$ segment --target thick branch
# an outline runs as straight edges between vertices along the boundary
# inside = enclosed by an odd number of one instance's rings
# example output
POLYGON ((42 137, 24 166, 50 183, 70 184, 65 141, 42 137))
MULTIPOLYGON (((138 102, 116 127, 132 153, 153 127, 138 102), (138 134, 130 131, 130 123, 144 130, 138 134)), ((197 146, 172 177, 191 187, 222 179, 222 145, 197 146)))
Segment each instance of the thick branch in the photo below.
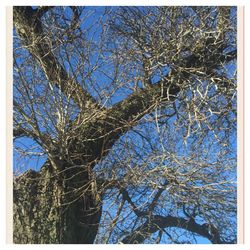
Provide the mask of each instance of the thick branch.
POLYGON ((35 10, 30 7, 22 7, 14 7, 14 23, 17 32, 21 38, 23 43, 26 45, 29 51, 34 57, 41 66, 44 71, 46 76, 49 81, 57 86, 68 97, 72 98, 77 105, 78 105, 80 109, 86 108, 90 108, 97 105, 97 104, 93 97, 78 84, 75 79, 71 78, 68 74, 64 68, 58 61, 54 55, 52 51, 50 38, 47 38, 43 31, 40 19, 41 15, 46 12, 50 8, 39 8, 35 10))
POLYGON ((136 122, 142 118, 146 114, 151 112, 155 106, 164 102, 169 102, 174 101, 180 91, 180 87, 171 82, 171 79, 168 79, 165 77, 156 84, 150 85, 146 88, 129 96, 129 97, 115 105, 109 112, 111 117, 118 123, 123 124, 131 125, 131 122, 136 122))
POLYGON ((129 97, 115 105, 110 109, 103 112, 94 120, 92 119, 89 124, 85 124, 84 131, 81 131, 83 137, 85 141, 84 147, 86 151, 85 155, 89 155, 89 161, 94 161, 103 158, 113 146, 116 141, 142 118, 146 114, 150 113, 156 106, 165 102, 169 102, 174 101, 180 90, 178 86, 172 84, 170 80, 163 78, 161 81, 129 96, 129 97))
POLYGON ((161 229, 163 229, 167 227, 175 227, 187 230, 191 232, 195 233, 208 239, 213 243, 216 244, 221 244, 236 243, 234 242, 225 242, 221 240, 217 229, 214 227, 208 224, 204 224, 202 225, 198 224, 193 220, 185 220, 187 219, 171 216, 169 215, 165 217, 157 215, 152 218, 152 219, 136 229, 137 230, 133 232, 129 235, 125 237, 122 241, 124 244, 141 243, 152 234, 156 232, 161 229))

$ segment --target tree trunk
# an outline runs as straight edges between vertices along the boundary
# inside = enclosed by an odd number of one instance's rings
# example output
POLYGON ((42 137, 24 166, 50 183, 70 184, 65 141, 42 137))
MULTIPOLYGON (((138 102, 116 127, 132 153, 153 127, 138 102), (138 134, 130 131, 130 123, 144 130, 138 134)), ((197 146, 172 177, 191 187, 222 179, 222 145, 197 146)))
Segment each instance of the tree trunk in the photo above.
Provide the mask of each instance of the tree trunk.
POLYGON ((51 165, 47 163, 37 172, 30 170, 21 175, 14 180, 14 243, 21 244, 33 243, 36 244, 67 243, 90 244, 94 242, 96 236, 101 215, 101 207, 96 189, 94 180, 90 180, 89 174, 85 171, 70 171, 62 173, 58 176, 51 165), (64 180, 61 175, 64 174, 64 180))

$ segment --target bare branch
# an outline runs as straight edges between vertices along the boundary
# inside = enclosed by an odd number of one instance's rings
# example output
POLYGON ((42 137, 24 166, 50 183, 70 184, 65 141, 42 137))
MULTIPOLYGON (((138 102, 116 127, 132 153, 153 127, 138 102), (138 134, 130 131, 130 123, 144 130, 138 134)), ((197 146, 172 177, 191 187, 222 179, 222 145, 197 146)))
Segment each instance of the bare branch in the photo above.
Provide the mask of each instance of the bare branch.
POLYGON ((30 7, 14 7, 14 23, 17 31, 20 36, 30 52, 41 66, 44 71, 49 82, 54 84, 64 92, 67 97, 71 97, 80 109, 97 107, 98 106, 96 102, 93 97, 78 84, 75 79, 71 78, 63 67, 58 61, 55 57, 51 48, 50 42, 44 34, 42 29, 41 20, 36 16, 36 12, 30 7))
POLYGON ((152 217, 154 218, 150 218, 150 222, 151 223, 147 222, 138 228, 129 235, 125 237, 122 241, 125 244, 134 244, 143 243, 144 240, 150 235, 155 232, 156 232, 162 228, 171 227, 175 227, 185 229, 195 233, 208 239, 213 243, 218 244, 232 244, 236 242, 224 242, 220 240, 217 230, 216 232, 211 232, 210 229, 211 226, 206 224, 200 225, 191 220, 186 220, 182 218, 174 217, 169 215, 165 217, 158 215, 156 215, 152 217))

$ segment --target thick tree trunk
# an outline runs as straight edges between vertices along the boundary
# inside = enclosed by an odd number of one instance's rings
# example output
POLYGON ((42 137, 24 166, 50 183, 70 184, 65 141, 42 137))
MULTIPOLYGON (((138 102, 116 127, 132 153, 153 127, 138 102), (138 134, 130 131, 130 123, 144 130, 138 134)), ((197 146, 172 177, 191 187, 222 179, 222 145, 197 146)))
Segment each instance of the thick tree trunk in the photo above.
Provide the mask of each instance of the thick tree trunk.
POLYGON ((14 180, 14 243, 22 244, 33 243, 37 244, 62 243, 75 243, 90 244, 94 242, 96 236, 101 215, 101 207, 95 185, 94 180, 89 180, 89 174, 84 171, 70 171, 61 173, 64 177, 54 173, 53 167, 47 163, 42 168, 39 172, 30 170, 21 175, 14 180))

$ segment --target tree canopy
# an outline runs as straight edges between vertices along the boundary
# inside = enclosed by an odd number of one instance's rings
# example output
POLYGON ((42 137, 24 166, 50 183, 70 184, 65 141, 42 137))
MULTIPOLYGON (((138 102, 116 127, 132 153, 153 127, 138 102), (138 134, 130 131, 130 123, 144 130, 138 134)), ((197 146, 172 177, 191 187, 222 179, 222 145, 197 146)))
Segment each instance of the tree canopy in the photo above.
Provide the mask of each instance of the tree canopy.
POLYGON ((202 242, 201 238, 216 244, 231 244, 237 241, 237 182, 237 135, 237 80, 236 71, 237 47, 236 43, 237 25, 237 11, 235 7, 171 6, 101 7, 19 6, 14 8, 14 47, 13 51, 14 63, 13 69, 14 139, 14 243, 162 243, 177 244, 202 242), (34 170, 35 160, 43 160, 39 168, 34 170))

